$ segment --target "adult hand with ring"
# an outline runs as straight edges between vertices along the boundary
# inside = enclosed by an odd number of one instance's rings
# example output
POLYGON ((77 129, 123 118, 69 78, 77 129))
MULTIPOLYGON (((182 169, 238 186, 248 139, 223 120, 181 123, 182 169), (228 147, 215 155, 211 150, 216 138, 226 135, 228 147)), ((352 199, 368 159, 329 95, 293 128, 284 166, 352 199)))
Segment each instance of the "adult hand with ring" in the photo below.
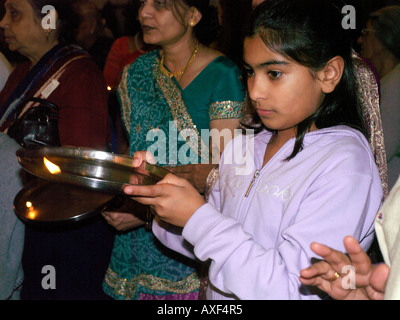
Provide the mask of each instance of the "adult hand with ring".
POLYGON ((330 280, 328 280, 332 282, 337 280, 340 276, 341 275, 337 272, 336 271, 334 275, 330 280))
POLYGON ((318 243, 311 243, 311 249, 324 259, 301 271, 299 280, 305 285, 315 286, 326 293, 334 299, 339 300, 363 300, 367 299, 376 300, 381 300, 384 296, 385 281, 380 280, 388 276, 389 270, 386 265, 382 264, 377 266, 372 265, 368 255, 363 250, 356 239, 348 235, 344 240, 344 245, 348 255, 329 247, 318 243), (343 285, 342 281, 337 281, 341 275, 341 272, 345 266, 352 266, 355 271, 355 289, 350 289, 343 285))

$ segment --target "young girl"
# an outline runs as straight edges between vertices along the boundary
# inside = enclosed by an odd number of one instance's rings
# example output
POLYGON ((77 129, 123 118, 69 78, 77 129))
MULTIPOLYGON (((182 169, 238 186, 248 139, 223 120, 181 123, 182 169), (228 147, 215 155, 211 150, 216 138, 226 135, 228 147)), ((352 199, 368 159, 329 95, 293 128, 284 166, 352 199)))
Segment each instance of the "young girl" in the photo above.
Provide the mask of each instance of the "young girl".
MULTIPOLYGON (((152 232, 167 246, 188 256, 210 262, 207 299, 319 299, 321 295, 301 285, 299 280, 300 270, 308 266, 314 255, 310 248, 310 242, 318 241, 337 248, 343 248, 342 239, 349 234, 358 239, 364 249, 368 248, 373 238, 373 223, 382 201, 381 181, 368 143, 365 137, 365 125, 360 115, 357 88, 352 61, 351 43, 341 26, 342 16, 329 1, 313 0, 276 0, 265 2, 256 9, 244 41, 244 58, 247 75, 249 109, 255 134, 253 138, 245 135, 236 137, 224 150, 219 169, 220 175, 207 203, 186 180, 170 175, 155 186, 127 186, 125 192, 141 203, 150 205, 157 212, 152 232)), ((145 154, 137 153, 134 165, 140 164, 145 154)))

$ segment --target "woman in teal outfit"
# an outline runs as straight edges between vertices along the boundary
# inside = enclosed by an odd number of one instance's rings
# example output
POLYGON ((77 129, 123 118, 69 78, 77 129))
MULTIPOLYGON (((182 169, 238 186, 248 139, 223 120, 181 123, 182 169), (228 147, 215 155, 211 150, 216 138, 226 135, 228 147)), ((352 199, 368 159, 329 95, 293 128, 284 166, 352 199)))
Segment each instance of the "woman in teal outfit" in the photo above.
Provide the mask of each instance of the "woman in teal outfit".
MULTIPOLYGON (((161 49, 146 54, 140 57, 131 65, 126 67, 118 90, 124 124, 129 137, 129 151, 130 155, 139 150, 148 150, 154 154, 159 165, 166 166, 175 173, 188 179, 201 191, 204 187, 206 179, 213 166, 209 150, 222 152, 223 144, 209 137, 209 129, 228 130, 230 139, 238 126, 245 94, 240 79, 240 71, 234 63, 219 52, 206 47, 216 33, 217 27, 209 29, 213 22, 217 22, 207 0, 148 0, 142 2, 139 14, 139 19, 142 26, 144 41, 149 44, 158 45, 161 49)), ((184 257, 172 252, 157 241, 149 229, 144 227, 147 208, 137 205, 130 213, 106 212, 104 216, 108 222, 122 232, 116 237, 112 257, 103 286, 105 293, 116 299, 198 299, 200 281, 199 274, 199 265, 186 261, 184 257)))

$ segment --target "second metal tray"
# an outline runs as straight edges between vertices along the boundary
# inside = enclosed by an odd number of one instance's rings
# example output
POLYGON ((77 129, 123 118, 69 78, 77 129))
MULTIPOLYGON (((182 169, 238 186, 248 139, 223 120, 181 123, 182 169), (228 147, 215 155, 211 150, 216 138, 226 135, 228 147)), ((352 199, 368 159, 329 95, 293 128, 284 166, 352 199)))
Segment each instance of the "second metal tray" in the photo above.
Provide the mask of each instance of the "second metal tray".
POLYGON ((159 166, 153 165, 147 162, 143 162, 141 166, 137 168, 132 167, 133 158, 122 155, 117 155, 110 153, 86 148, 66 147, 41 147, 33 149, 21 149, 16 152, 20 165, 26 170, 36 176, 47 180, 53 182, 70 184, 110 193, 117 194, 123 194, 123 187, 130 184, 143 185, 152 185, 163 179, 170 172, 159 166))

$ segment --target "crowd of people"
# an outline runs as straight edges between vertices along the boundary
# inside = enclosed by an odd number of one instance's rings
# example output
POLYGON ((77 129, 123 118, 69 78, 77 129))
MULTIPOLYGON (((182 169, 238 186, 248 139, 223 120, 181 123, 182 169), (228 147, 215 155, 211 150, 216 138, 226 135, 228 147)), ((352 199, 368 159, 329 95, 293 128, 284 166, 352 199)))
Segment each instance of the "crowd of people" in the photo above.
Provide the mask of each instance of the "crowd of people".
POLYGON ((399 206, 400 146, 399 43, 400 5, 384 4, 368 13, 357 40, 343 25, 345 1, 332 0, 102 0, 1 0, 0 101, 0 203, 3 222, 0 228, 0 300, 78 300, 327 299, 399 299, 397 283, 399 206), (106 209, 90 219, 66 225, 30 224, 20 220, 14 212, 13 201, 17 194, 32 178, 21 170, 15 153, 21 146, 12 135, 18 119, 39 103, 31 98, 45 99, 58 107, 59 146, 84 147, 132 156, 132 167, 140 166, 144 160, 167 168, 171 173, 158 183, 150 186, 128 185, 121 206, 106 209), (56 290, 44 289, 42 267, 52 265, 56 271, 56 290), (353 266, 356 281, 351 290, 342 283, 348 276, 343 266, 353 266), (55 13, 42 10, 46 5, 55 8, 55 13), (316 256, 322 261, 312 264, 316 256))

